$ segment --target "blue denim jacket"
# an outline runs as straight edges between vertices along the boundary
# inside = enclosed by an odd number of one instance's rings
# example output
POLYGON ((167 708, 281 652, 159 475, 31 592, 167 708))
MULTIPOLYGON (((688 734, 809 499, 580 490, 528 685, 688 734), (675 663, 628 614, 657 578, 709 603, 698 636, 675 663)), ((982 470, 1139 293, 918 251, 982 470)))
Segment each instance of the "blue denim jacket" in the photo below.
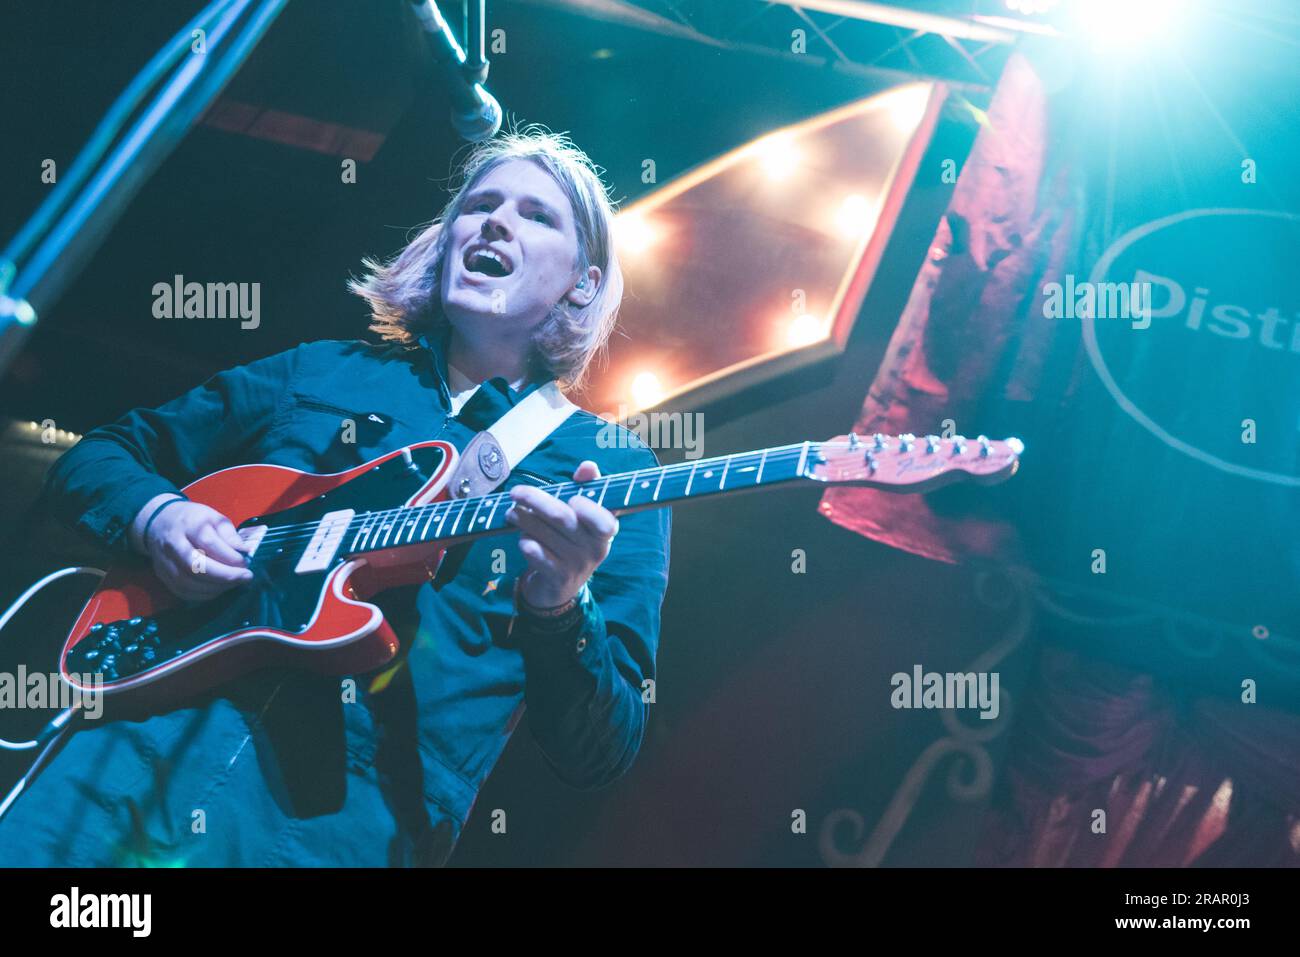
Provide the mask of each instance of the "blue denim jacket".
MULTIPOLYGON (((559 777, 576 788, 599 788, 627 771, 639 750, 649 713, 642 693, 654 676, 660 608, 668 576, 670 515, 667 508, 625 515, 608 557, 592 578, 589 614, 566 635, 542 635, 514 615, 513 586, 526 564, 511 536, 482 539, 450 551, 436 581, 392 590, 374 598, 404 643, 398 666, 348 680, 270 669, 229 683, 187 707, 142 721, 85 722, 0 825, 0 865, 281 865, 442 864, 450 854, 483 784, 526 707, 533 738, 559 777)), ((219 374, 158 409, 137 409, 87 435, 51 467, 42 496, 56 515, 123 561, 137 561, 124 533, 148 499, 224 467, 260 461, 315 472, 338 472, 412 442, 444 438, 459 449, 537 385, 516 394, 502 378, 487 380, 455 418, 451 417, 443 336, 421 338, 419 347, 318 340, 219 374)), ((596 461, 604 475, 658 465, 655 454, 633 434, 580 409, 519 464, 505 485, 564 481, 584 458, 596 461)))

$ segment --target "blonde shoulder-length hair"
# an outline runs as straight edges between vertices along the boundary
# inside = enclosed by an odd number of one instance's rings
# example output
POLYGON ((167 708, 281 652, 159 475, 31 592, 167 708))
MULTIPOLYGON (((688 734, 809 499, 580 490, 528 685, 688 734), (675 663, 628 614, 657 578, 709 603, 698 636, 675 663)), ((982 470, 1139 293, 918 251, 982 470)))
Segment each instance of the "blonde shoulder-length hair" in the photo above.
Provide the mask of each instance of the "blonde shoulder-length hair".
POLYGON ((613 243, 614 206, 594 164, 565 134, 552 133, 536 123, 521 128, 509 130, 473 148, 460 171, 464 181, 438 217, 389 261, 363 260, 367 275, 349 282, 349 289, 369 302, 372 314, 369 329, 386 340, 417 348, 420 334, 442 332, 449 325, 441 307, 441 280, 448 235, 441 227, 460 215, 465 198, 483 177, 503 163, 519 159, 529 159, 551 175, 567 196, 575 219, 577 242, 576 268, 581 276, 593 264, 603 273, 595 295, 586 307, 577 307, 562 298, 533 335, 529 375, 542 380, 556 378, 565 389, 582 389, 592 360, 601 355, 612 332, 623 293, 623 279, 613 243))

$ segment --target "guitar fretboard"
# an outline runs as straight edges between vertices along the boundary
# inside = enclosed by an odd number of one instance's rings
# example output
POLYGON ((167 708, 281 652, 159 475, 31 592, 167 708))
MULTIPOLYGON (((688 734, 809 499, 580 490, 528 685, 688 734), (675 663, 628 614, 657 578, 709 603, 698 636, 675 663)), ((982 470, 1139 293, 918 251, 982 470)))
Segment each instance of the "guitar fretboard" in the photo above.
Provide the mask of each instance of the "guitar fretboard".
MULTIPOLYGON (((617 515, 694 498, 728 493, 794 481, 805 476, 810 455, 817 456, 817 443, 807 443, 666 465, 602 477, 586 484, 566 482, 538 487, 564 502, 581 494, 617 515)), ((343 540, 345 554, 360 554, 416 544, 469 539, 515 529, 505 518, 513 502, 508 491, 498 491, 483 496, 434 502, 424 505, 362 513, 353 516, 343 540)))

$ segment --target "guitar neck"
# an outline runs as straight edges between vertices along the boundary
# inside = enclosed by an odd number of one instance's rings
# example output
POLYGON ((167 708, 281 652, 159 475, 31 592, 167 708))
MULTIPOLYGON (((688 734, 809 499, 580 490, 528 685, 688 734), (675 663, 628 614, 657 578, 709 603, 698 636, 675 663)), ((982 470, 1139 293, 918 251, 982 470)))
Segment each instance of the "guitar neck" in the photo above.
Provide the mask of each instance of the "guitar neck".
MULTIPOLYGON (((583 495, 617 515, 664 506, 685 500, 785 484, 806 478, 809 460, 818 457, 818 443, 808 442, 655 467, 606 476, 587 483, 564 482, 539 487, 562 501, 583 495)), ((473 539, 516 529, 505 520, 512 501, 508 491, 497 491, 486 495, 357 514, 349 520, 347 553, 360 554, 421 543, 449 543, 473 539)))

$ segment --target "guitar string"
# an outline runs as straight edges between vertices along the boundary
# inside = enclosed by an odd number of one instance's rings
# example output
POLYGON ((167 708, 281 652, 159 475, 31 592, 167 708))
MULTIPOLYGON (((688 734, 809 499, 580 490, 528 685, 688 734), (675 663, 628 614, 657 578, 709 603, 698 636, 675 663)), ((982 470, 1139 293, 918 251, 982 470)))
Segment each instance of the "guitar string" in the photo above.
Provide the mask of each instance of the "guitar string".
MULTIPOLYGON (((739 459, 747 456, 760 457, 763 451, 755 451, 691 462, 675 463, 632 472, 618 473, 581 484, 571 481, 536 487, 557 497, 572 498, 581 490, 590 488, 608 481, 610 487, 632 481, 638 476, 663 474, 665 480, 692 468, 698 469, 713 464, 721 465, 726 459, 739 459)), ((434 509, 434 519, 438 519, 438 510, 447 511, 463 505, 464 511, 471 512, 477 503, 500 505, 504 501, 509 499, 509 490, 467 499, 440 500, 417 506, 403 506, 360 513, 349 520, 349 530, 360 530, 356 523, 374 520, 373 525, 377 527, 390 517, 412 513, 418 510, 422 519, 428 517, 428 509, 434 509)), ((271 542, 280 543, 297 538, 308 541, 316 532, 321 520, 272 527, 261 539, 261 543, 271 542)), ((767 462, 780 464, 798 458, 797 454, 802 448, 802 442, 798 446, 778 447, 769 451, 767 462)))
MULTIPOLYGON (((476 510, 470 507, 480 500, 479 510, 491 503, 492 509, 488 514, 493 516, 502 503, 510 500, 509 491, 471 499, 441 500, 422 506, 411 506, 354 516, 344 530, 340 547, 334 554, 351 554, 346 547, 356 540, 365 524, 365 520, 358 526, 358 519, 381 514, 400 514, 406 512, 419 513, 416 524, 427 521, 426 527, 432 527, 433 522, 437 521, 444 525, 448 515, 439 518, 437 509, 447 506, 443 511, 449 513, 451 508, 466 503, 461 514, 454 520, 454 524, 459 524, 460 518, 467 514, 473 518, 476 510), (431 519, 426 508, 436 509, 431 519)), ((297 564, 301 559, 301 552, 291 548, 287 552, 268 555, 263 551, 267 544, 291 545, 311 541, 318 521, 295 526, 284 526, 280 529, 302 528, 303 532, 274 536, 269 533, 259 541, 257 552, 264 555, 257 563, 259 568, 277 568, 290 563, 297 564)), ((431 544, 441 541, 440 537, 402 542, 401 538, 408 530, 404 523, 394 526, 395 531, 389 533, 389 542, 373 550, 378 551, 410 545, 431 544)), ((471 532, 467 528, 461 535, 455 536, 463 541, 472 535, 476 538, 510 534, 518 530, 515 526, 494 524, 480 527, 471 532)), ((607 492, 615 489, 617 484, 632 480, 634 475, 654 475, 663 470, 666 479, 670 471, 678 465, 670 465, 631 473, 620 473, 610 476, 607 492)), ((538 487, 544 490, 563 494, 571 486, 575 495, 582 489, 600 484, 602 480, 598 479, 579 487, 578 483, 568 482, 553 486, 538 487)), ((382 535, 382 522, 376 521, 370 525, 372 529, 382 535)), ((711 460, 702 460, 698 463, 686 463, 697 467, 711 460)), ((661 504, 667 506, 674 500, 664 499, 661 504)), ((740 458, 749 453, 737 453, 733 458, 740 458)), ((332 570, 332 565, 328 568, 322 568, 321 572, 332 570)), ((782 452, 787 462, 791 457, 782 452)), ((377 539, 373 535, 367 545, 377 539)), ((770 454, 767 461, 771 462, 773 458, 770 454)), ((781 454, 776 458, 781 461, 781 454)), ((762 455, 756 451, 755 456, 762 455)))
MULTIPOLYGON (((490 515, 511 497, 507 490, 469 499, 443 499, 417 506, 404 506, 361 513, 352 517, 344 530, 344 536, 355 538, 368 523, 373 531, 381 531, 385 522, 394 517, 415 514, 414 524, 427 520, 426 528, 436 521, 443 525, 453 508, 461 507, 461 512, 454 524, 467 513, 474 516, 487 506, 491 507, 490 515)), ((616 487, 620 492, 630 483, 641 479, 641 475, 662 475, 664 480, 678 477, 685 471, 727 462, 762 457, 763 449, 691 462, 678 463, 614 475, 581 484, 571 481, 538 487, 562 500, 574 497, 582 491, 607 481, 605 494, 616 487)), ((317 520, 273 527, 260 539, 258 549, 267 544, 291 544, 308 541, 317 534, 321 522, 317 520)), ((804 443, 768 449, 766 463, 783 464, 803 454, 804 443)), ((848 443, 809 443, 810 454, 816 449, 848 449, 848 443)), ((477 531, 508 531, 508 526, 484 526, 477 531)), ((392 545, 431 543, 440 540, 436 537, 392 545)), ((864 440, 857 448, 873 451, 864 440)), ((403 528, 395 534, 399 539, 408 529, 403 528)))
MULTIPOLYGON (((508 491, 468 499, 440 500, 417 506, 407 506, 362 513, 351 518, 344 531, 344 536, 359 534, 368 521, 372 530, 379 530, 389 518, 419 512, 415 522, 428 519, 427 528, 443 513, 439 524, 444 523, 452 509, 461 506, 461 513, 453 524, 458 524, 461 516, 467 513, 474 514, 470 507, 477 505, 477 511, 490 504, 494 510, 510 498, 508 491), (434 510, 431 520, 428 509, 434 510)), ((308 540, 317 535, 320 519, 302 523, 274 527, 259 541, 259 550, 264 543, 289 544, 308 540)), ((759 457, 764 453, 760 450, 686 463, 680 463, 644 470, 647 474, 663 473, 665 479, 684 470, 749 457, 759 457)), ((598 479, 580 484, 570 481, 539 488, 563 499, 566 495, 571 499, 578 491, 598 485, 603 480, 598 479)), ((796 445, 768 449, 767 461, 781 464, 802 454, 803 442, 796 445)), ((642 470, 634 473, 619 473, 608 477, 606 493, 613 488, 623 489, 627 483, 642 475, 642 470)), ((848 443, 809 443, 818 448, 848 448, 848 443)), ((393 545, 431 543, 440 540, 435 537, 393 545)), ((489 526, 478 531, 507 531, 505 526, 489 526)), ((872 451, 863 442, 857 448, 872 451)))
MULTIPOLYGON (((733 460, 753 456, 756 461, 763 454, 763 450, 753 452, 737 453, 731 456, 721 456, 692 463, 679 463, 609 476, 609 489, 613 489, 618 480, 628 481, 638 480, 641 475, 656 475, 662 471, 665 479, 672 470, 688 470, 692 467, 697 469, 702 466, 720 465, 729 458, 733 460)), ((772 463, 780 464, 796 460, 803 454, 803 442, 796 445, 770 448, 763 468, 772 463)), ((496 498, 495 506, 509 500, 509 492, 504 492, 467 500, 454 500, 429 503, 429 506, 441 507, 445 505, 449 509, 463 502, 473 503, 481 499, 484 505, 496 498)), ((300 554, 294 550, 286 554, 278 554, 262 559, 258 566, 263 568, 283 566, 291 563, 296 564, 300 559, 300 554)), ((474 532, 465 531, 459 538, 463 539, 471 534, 477 537, 491 537, 495 535, 506 535, 519 530, 512 526, 492 526, 478 529, 474 532)), ((600 484, 602 480, 598 479, 588 483, 579 484, 570 481, 551 486, 539 487, 546 491, 557 490, 562 493, 572 488, 576 492, 600 484)), ((425 540, 387 544, 375 550, 379 551, 416 544, 430 544, 440 540, 436 537, 425 540)), ((427 506, 413 506, 383 511, 391 514, 422 509, 427 506)), ((361 531, 354 526, 359 515, 351 520, 345 532, 345 539, 348 533, 361 531)), ((308 541, 316 533, 312 532, 297 536, 297 541, 308 541)), ((755 484, 731 489, 722 489, 721 493, 747 488, 757 487, 755 484)), ((279 542, 292 541, 294 536, 275 538, 279 542)), ((258 551, 271 537, 268 533, 259 544, 258 551)), ((314 529, 317 522, 305 523, 302 527, 314 529)), ((398 538, 407 531, 402 527, 393 537, 398 538)), ((664 500, 661 504, 666 506, 675 500, 664 500)), ((334 566, 321 569, 322 572, 332 571, 334 566)), ((799 476, 791 475, 783 480, 788 481, 799 476)), ((821 446, 833 446, 835 443, 820 443, 821 446)), ((473 515, 469 505, 463 510, 473 515)), ((383 514, 383 512, 364 513, 370 515, 383 514)), ((427 518, 427 513, 422 513, 420 520, 427 518)), ((339 549, 341 554, 349 554, 346 550, 339 549)), ((714 489, 711 494, 718 494, 718 490, 714 489)))
MULTIPOLYGON (((307 523, 302 527, 313 529, 297 535, 264 536, 258 547, 259 552, 268 540, 281 544, 309 541, 315 534, 314 530, 317 523, 307 523)), ((376 513, 365 513, 366 515, 391 514, 420 510, 430 507, 435 508, 445 506, 449 509, 463 502, 478 502, 480 498, 465 500, 438 501, 427 506, 414 506, 388 510, 376 513)), ((287 563, 297 563, 300 559, 300 554, 296 551, 291 551, 287 554, 278 554, 261 559, 259 567, 277 566, 287 563)), ((472 533, 467 530, 464 535, 474 534, 477 537, 489 537, 493 535, 504 535, 518 530, 511 526, 493 526, 479 528, 472 533)), ((702 460, 698 463, 677 464, 644 470, 645 474, 656 474, 663 470, 666 479, 670 472, 692 465, 698 468, 702 464, 710 462, 710 460, 702 460)), ((553 486, 544 487, 543 490, 558 490, 561 494, 572 488, 576 494, 578 489, 599 484, 601 479, 580 486, 576 483, 568 482, 553 486)), ((480 497, 484 506, 496 499, 494 508, 498 507, 504 502, 510 500, 509 492, 480 497)), ((414 544, 430 544, 440 540, 436 537, 427 540, 403 542, 397 541, 390 545, 386 544, 377 550, 384 550, 388 548, 396 548, 414 544)), ((620 473, 610 477, 609 489, 614 489, 617 480, 631 480, 634 474, 638 476, 644 474, 640 470, 636 473, 620 473)), ((356 524, 357 517, 353 517, 344 533, 345 541, 349 536, 354 540, 360 529, 356 524)), ((787 451, 774 449, 768 451, 777 452, 775 458, 778 463, 799 458, 787 451)), ((407 529, 403 528, 389 537, 400 539, 407 529)), ((465 505, 463 513, 473 514, 470 505, 465 505)), ((739 459, 751 453, 737 453, 733 458, 739 459)), ((420 520, 428 519, 428 513, 421 511, 420 520)), ((792 451, 802 449, 802 443, 798 446, 787 447, 792 451)), ((439 518, 436 511, 430 522, 439 518)), ((673 500, 664 500, 662 504, 667 505, 673 500)), ((774 457, 770 454, 767 461, 772 462, 774 457)), ((376 522, 371 528, 378 528, 380 523, 376 522)), ((754 452, 753 456, 760 456, 762 452, 754 452)), ((719 457, 719 463, 727 457, 719 457)), ((455 521, 459 523, 459 516, 455 521)), ((341 553, 348 554, 347 550, 341 553)), ((445 516, 441 521, 445 522, 445 516)))

